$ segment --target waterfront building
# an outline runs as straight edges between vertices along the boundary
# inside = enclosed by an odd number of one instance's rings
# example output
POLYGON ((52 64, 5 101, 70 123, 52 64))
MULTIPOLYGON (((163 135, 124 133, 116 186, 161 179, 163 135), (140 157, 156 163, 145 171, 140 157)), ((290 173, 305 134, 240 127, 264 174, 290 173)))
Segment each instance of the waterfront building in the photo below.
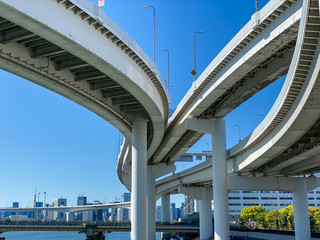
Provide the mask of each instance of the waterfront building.
POLYGON ((123 193, 122 198, 122 202, 130 202, 131 200, 131 193, 123 193))
MULTIPOLYGON (((53 216, 54 218, 54 211, 47 211, 46 216, 46 220, 49 221, 50 221, 54 220, 53 216)), ((53 207, 53 204, 49 205, 51 204, 47 204, 47 207, 53 207)))
POLYGON ((109 220, 110 214, 109 209, 104 209, 103 212, 103 221, 104 221, 108 222, 109 220))
POLYGON ((12 207, 13 208, 19 208, 19 202, 13 202, 12 207))
MULTIPOLYGON (((124 207, 123 212, 122 221, 126 222, 130 221, 130 211, 129 209, 125 209, 124 207)), ((131 200, 131 193, 123 193, 122 198, 122 202, 130 202, 131 200)))
MULTIPOLYGON (((85 222, 92 221, 93 217, 93 212, 91 211, 86 211, 82 213, 82 221, 85 222)), ((89 205, 91 204, 86 204, 89 205)))
MULTIPOLYGON (((59 211, 54 211, 53 214, 53 220, 62 221, 66 221, 66 216, 65 212, 59 211)), ((67 206, 67 200, 68 199, 60 197, 62 198, 56 199, 54 201, 54 207, 67 206)))
MULTIPOLYGON (((77 206, 80 206, 87 205, 87 197, 83 196, 84 195, 79 195, 77 198, 77 206)), ((83 213, 77 213, 76 216, 76 220, 83 221, 83 213)))
MULTIPOLYGON (((263 206, 267 211, 274 210, 279 210, 289 205, 293 204, 293 198, 291 192, 277 191, 231 191, 229 194, 229 210, 230 220, 238 220, 242 209, 246 207, 255 206, 263 206)), ((308 198, 309 206, 320 208, 320 188, 316 189, 308 193, 308 198)))
MULTIPOLYGON (((103 210, 101 209, 99 210, 95 210, 91 212, 93 212, 92 219, 94 221, 102 221, 103 210)), ((93 205, 99 205, 103 204, 101 202, 96 200, 93 205)))
MULTIPOLYGON (((118 208, 111 208, 111 210, 109 220, 111 222, 116 222, 117 220, 118 208)), ((113 201, 115 202, 110 202, 113 203, 121 203, 118 201, 113 201)))
POLYGON ((177 221, 177 212, 175 203, 170 203, 170 221, 172 222, 177 221))
POLYGON ((9 216, 9 219, 14 222, 15 221, 28 221, 28 216, 26 215, 13 215, 9 216))
MULTIPOLYGON (((36 210, 38 211, 34 211, 34 220, 42 220, 43 216, 43 211, 41 210, 36 210)), ((35 202, 35 207, 43 207, 43 202, 35 202)))
POLYGON ((196 201, 195 199, 188 196, 185 196, 185 200, 183 212, 182 216, 183 215, 193 214, 197 210, 196 207, 195 201, 196 201))
POLYGON ((121 208, 118 208, 117 211, 117 222, 123 222, 123 210, 125 209, 121 208))
POLYGON ((162 218, 161 212, 162 208, 161 206, 157 206, 156 209, 156 222, 161 222, 162 218))
POLYGON ((180 210, 180 217, 181 219, 184 215, 184 211, 185 203, 181 203, 180 210))
POLYGON ((79 195, 77 198, 77 206, 87 205, 87 197, 83 196, 84 195, 79 195))

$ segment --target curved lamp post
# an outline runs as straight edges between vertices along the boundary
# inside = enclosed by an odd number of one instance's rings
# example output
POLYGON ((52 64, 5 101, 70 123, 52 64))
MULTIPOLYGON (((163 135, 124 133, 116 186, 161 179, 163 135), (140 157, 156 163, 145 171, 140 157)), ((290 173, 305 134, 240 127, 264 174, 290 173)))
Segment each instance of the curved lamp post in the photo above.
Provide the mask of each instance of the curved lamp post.
POLYGON ((192 73, 194 76, 194 80, 196 80, 196 73, 197 75, 196 68, 196 34, 201 34, 204 32, 202 31, 196 31, 194 34, 194 71, 192 71, 192 73))
POLYGON ((238 127, 239 138, 239 142, 241 142, 240 130, 240 126, 238 125, 233 125, 233 127, 238 127))
POLYGON ((169 73, 169 51, 166 49, 160 49, 160 51, 162 51, 167 52, 168 60, 168 71, 167 69, 168 73, 167 80, 167 86, 168 94, 170 97, 170 92, 169 94, 170 88, 169 73))
POLYGON ((145 5, 144 8, 153 8, 153 60, 155 63, 155 7, 151 5, 145 5))

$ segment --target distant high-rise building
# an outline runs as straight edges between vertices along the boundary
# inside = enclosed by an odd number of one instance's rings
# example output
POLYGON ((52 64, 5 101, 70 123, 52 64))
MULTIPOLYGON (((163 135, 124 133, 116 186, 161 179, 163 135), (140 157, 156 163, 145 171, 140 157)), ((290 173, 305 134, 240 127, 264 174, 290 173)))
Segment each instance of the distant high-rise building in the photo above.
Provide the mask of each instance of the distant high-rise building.
POLYGON ((35 205, 35 207, 43 207, 43 202, 36 202, 35 205))
MULTIPOLYGON (((53 218, 53 220, 57 220, 57 221, 61 220, 65 221, 66 219, 66 214, 64 212, 58 211, 54 211, 53 218)), ((60 197, 62 198, 56 199, 54 201, 54 207, 63 206, 67 206, 67 200, 68 199, 60 197)))
POLYGON ((19 202, 13 202, 12 208, 19 208, 19 202))
MULTIPOLYGON (((38 211, 34 211, 34 219, 37 220, 42 220, 43 215, 43 211, 41 210, 36 210, 38 211)), ((35 202, 35 206, 36 208, 39 207, 43 207, 43 202, 35 202)))
POLYGON ((193 198, 186 196, 185 199, 184 209, 182 214, 185 215, 191 214, 195 212, 195 202, 193 198))
MULTIPOLYGON (((77 206, 80 206, 87 205, 87 197, 83 196, 84 195, 79 195, 77 198, 77 206)), ((76 219, 82 221, 84 221, 84 218, 83 213, 77 213, 76 215, 76 219)))
POLYGON ((117 222, 122 222, 123 220, 123 208, 118 208, 117 211, 117 222))
POLYGON ((180 210, 180 217, 181 219, 184 215, 184 209, 185 203, 181 203, 180 210))
POLYGON ((80 195, 79 197, 78 195, 77 202, 77 206, 87 205, 87 197, 86 197, 82 195, 80 195))
MULTIPOLYGON (((118 221, 117 220, 118 208, 111 208, 111 212, 110 214, 109 221, 114 222, 118 221)), ((115 202, 110 202, 113 203, 121 203, 118 201, 113 201, 115 202)))
MULTIPOLYGON (((50 221, 54 220, 54 218, 55 212, 53 211, 47 211, 46 218, 49 222, 50 221)), ((53 207, 53 204, 49 205, 51 204, 48 204, 47 207, 53 207)))
POLYGON ((175 203, 171 203, 170 206, 170 218, 171 222, 176 221, 177 219, 177 214, 176 207, 175 203))
MULTIPOLYGON (((124 208, 122 212, 122 221, 126 222, 129 221, 130 221, 130 211, 131 210, 127 209, 124 208)), ((122 198, 122 202, 130 202, 131 200, 131 193, 123 193, 122 198)))
POLYGON ((54 201, 54 207, 61 206, 67 206, 67 199, 65 198, 60 197, 62 198, 56 199, 54 201))
POLYGON ((131 200, 131 193, 123 193, 122 198, 122 202, 130 202, 131 200))
POLYGON ((162 218, 161 211, 162 207, 161 206, 157 206, 156 209, 156 222, 161 222, 162 218))
MULTIPOLYGON (((96 221, 102 221, 103 211, 102 209, 98 210, 94 210, 93 213, 93 219, 91 220, 96 221)), ((95 202, 94 200, 94 205, 99 205, 103 204, 101 202, 96 200, 95 202)))

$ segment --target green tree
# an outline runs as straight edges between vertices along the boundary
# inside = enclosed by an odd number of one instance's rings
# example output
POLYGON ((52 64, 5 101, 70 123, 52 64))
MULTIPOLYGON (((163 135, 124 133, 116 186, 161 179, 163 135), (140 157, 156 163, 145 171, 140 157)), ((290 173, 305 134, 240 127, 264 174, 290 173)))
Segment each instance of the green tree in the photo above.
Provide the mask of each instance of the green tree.
POLYGON ((320 230, 320 209, 313 207, 310 206, 309 209, 310 226, 312 232, 319 232, 320 230))
POLYGON ((290 205, 286 207, 279 210, 279 217, 278 215, 279 227, 280 229, 291 230, 295 229, 294 228, 294 220, 293 209, 292 205, 290 205))
POLYGON ((250 206, 252 207, 242 209, 240 217, 240 221, 248 223, 248 222, 253 221, 255 226, 259 225, 264 223, 264 215, 266 212, 265 208, 261 206, 250 206))
POLYGON ((266 227, 265 217, 267 213, 268 212, 259 212, 256 216, 255 218, 258 224, 263 227, 266 227))
POLYGON ((278 219, 280 214, 279 211, 275 210, 272 210, 268 212, 265 217, 265 221, 267 226, 272 229, 278 229, 279 227, 279 219, 278 219))

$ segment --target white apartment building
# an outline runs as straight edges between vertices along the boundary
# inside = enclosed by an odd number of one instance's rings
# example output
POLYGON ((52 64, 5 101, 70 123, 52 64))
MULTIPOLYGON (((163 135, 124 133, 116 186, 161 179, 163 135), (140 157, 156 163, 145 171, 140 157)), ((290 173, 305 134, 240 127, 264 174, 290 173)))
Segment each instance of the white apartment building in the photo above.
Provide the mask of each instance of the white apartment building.
MULTIPOLYGON (((293 203, 292 194, 291 192, 275 191, 231 191, 229 194, 229 210, 230 220, 238 220, 242 209, 246 207, 255 206, 263 206, 267 211, 274 210, 279 210, 293 203)), ((308 193, 309 205, 315 207, 320 208, 320 188, 316 189, 308 193)))

